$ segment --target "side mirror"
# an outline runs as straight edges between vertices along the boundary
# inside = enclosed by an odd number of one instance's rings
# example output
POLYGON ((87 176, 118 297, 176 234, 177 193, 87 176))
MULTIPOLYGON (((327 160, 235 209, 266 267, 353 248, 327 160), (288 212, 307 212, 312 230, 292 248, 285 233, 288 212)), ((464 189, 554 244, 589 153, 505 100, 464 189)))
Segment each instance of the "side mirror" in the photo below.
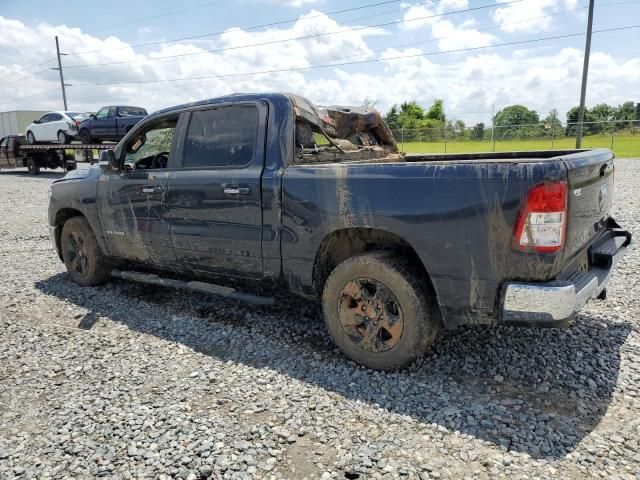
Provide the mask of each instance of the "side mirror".
POLYGON ((96 118, 95 114, 91 114, 90 113, 89 118, 94 119, 96 118))
POLYGON ((99 161, 101 165, 107 164, 114 170, 119 170, 118 162, 112 149, 102 150, 100 157, 100 161, 99 161))
POLYGON ((39 124, 39 120, 38 119, 34 119, 36 120, 33 120, 34 125, 35 124, 39 124))

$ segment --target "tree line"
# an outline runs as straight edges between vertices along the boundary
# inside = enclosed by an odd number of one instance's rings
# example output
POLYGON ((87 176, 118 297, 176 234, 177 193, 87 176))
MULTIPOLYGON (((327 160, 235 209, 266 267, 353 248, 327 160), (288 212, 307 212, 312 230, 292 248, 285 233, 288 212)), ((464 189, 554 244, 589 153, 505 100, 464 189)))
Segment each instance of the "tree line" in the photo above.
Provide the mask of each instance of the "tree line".
MULTIPOLYGON (((497 139, 520 139, 545 137, 576 136, 579 106, 572 107, 566 114, 567 121, 565 126, 560 122, 557 110, 553 109, 542 119, 536 111, 519 104, 507 106, 495 114, 492 120, 492 125, 486 125, 481 122, 469 127, 461 120, 448 119, 445 113, 443 100, 436 99, 427 110, 415 101, 404 102, 399 105, 394 104, 384 116, 386 123, 397 134, 404 135, 404 141, 433 141, 447 139, 487 140, 493 137, 497 139)), ((640 103, 626 101, 620 105, 614 106, 603 103, 585 109, 583 135, 605 134, 640 126, 640 103)))

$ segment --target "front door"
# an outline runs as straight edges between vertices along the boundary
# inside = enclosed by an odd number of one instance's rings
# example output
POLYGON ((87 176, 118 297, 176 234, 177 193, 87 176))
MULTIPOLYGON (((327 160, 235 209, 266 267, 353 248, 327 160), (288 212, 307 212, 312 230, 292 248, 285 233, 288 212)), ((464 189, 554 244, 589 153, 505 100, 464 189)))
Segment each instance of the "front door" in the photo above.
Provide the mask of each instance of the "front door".
POLYGON ((115 117, 116 107, 102 107, 96 114, 92 122, 91 135, 100 138, 109 138, 115 136, 115 124, 116 120, 115 117))
POLYGON ((268 108, 263 102, 222 106, 194 111, 185 120, 186 135, 181 150, 179 168, 170 174, 168 198, 172 240, 178 261, 198 271, 245 277, 262 277, 262 225, 261 180, 265 156, 265 128, 268 108))
POLYGON ((166 198, 169 174, 173 165, 175 152, 176 129, 179 117, 175 114, 140 125, 124 149, 119 159, 125 163, 120 171, 105 169, 100 179, 98 187, 98 208, 101 227, 110 255, 123 259, 143 262, 150 266, 164 266, 174 264, 176 259, 169 234, 168 209, 166 198))

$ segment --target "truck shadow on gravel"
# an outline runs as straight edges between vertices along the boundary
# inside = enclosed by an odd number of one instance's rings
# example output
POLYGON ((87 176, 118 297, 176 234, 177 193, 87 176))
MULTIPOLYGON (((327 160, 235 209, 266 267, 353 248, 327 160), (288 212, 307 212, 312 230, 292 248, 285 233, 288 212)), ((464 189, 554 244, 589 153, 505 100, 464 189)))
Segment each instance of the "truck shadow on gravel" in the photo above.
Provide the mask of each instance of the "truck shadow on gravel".
POLYGON ((618 379, 621 349, 631 330, 629 323, 587 313, 581 314, 569 330, 466 327, 442 334, 433 348, 420 363, 402 372, 377 372, 360 367, 346 359, 333 345, 325 329, 320 310, 315 304, 298 299, 279 299, 273 307, 248 306, 217 297, 117 281, 98 288, 79 288, 63 273, 36 283, 40 291, 87 309, 88 313, 81 319, 64 318, 65 325, 90 330, 96 323, 108 320, 122 324, 132 330, 182 344, 215 360, 236 362, 258 369, 266 368, 395 414, 410 416, 421 424, 456 430, 492 444, 540 458, 558 459, 572 451, 597 425, 610 404, 618 379))
POLYGON ((66 171, 62 170, 49 171, 45 172, 41 172, 37 175, 30 174, 26 169, 24 170, 0 170, 0 177, 5 176, 25 177, 29 177, 35 179, 56 179, 64 177, 67 173, 66 171))

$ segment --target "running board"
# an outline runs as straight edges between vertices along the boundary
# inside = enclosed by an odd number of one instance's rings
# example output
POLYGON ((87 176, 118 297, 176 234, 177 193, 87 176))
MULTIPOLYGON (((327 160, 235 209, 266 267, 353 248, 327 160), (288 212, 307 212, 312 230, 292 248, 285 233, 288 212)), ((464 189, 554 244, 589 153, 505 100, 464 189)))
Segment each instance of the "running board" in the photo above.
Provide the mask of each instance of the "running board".
POLYGON ((162 278, 157 275, 130 271, 122 271, 115 269, 111 271, 111 275, 116 278, 150 284, 175 288, 191 290, 205 293, 219 295, 223 297, 248 303, 258 305, 273 305, 275 300, 271 297, 266 297, 238 291, 232 288, 204 282, 196 281, 183 281, 172 279, 162 278))

